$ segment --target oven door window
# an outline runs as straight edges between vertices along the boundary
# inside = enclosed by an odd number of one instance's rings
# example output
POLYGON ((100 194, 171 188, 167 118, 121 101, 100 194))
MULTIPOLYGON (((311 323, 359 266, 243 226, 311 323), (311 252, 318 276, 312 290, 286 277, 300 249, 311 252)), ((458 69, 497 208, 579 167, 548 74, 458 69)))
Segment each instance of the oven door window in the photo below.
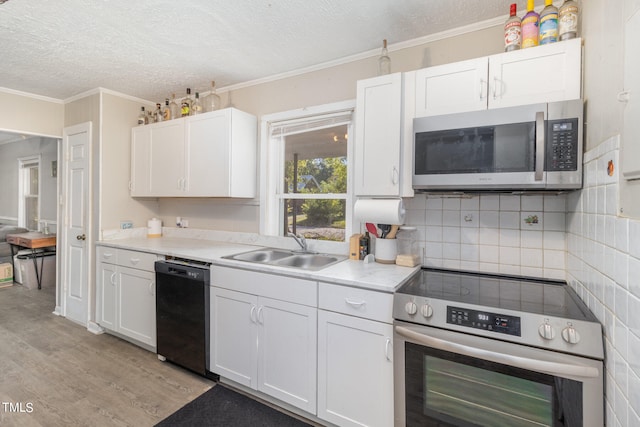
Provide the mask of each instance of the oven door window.
POLYGON ((525 172, 535 171, 535 122, 520 123, 450 130, 433 131, 417 133, 415 137, 415 173, 419 175, 440 174, 525 172))
POLYGON ((582 426, 582 384, 578 382, 457 354, 434 349, 406 342, 405 354, 406 426, 508 426, 513 427, 554 426, 582 426))

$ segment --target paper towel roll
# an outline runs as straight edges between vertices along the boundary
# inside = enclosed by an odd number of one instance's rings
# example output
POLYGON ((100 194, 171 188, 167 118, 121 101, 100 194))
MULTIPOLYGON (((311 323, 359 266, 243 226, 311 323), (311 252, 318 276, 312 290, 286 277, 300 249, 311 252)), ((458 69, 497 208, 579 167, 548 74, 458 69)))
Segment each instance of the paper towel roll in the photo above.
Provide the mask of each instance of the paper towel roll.
POLYGON ((393 224, 400 225, 404 223, 405 215, 405 211, 402 199, 358 199, 355 204, 354 209, 354 215, 355 219, 364 222, 368 222, 384 224, 393 224))
POLYGON ((147 237, 152 238, 157 237, 161 237, 162 233, 162 224, 161 220, 156 218, 151 218, 153 219, 148 220, 148 232, 147 237))

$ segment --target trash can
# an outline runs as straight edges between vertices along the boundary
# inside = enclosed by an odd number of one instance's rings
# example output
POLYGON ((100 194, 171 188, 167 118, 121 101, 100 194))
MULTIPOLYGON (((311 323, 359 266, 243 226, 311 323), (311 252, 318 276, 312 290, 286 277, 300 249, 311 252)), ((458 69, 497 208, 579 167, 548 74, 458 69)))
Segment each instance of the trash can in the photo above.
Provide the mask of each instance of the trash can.
POLYGON ((41 277, 41 287, 46 287, 55 286, 56 280, 56 252, 41 252, 33 253, 25 251, 20 251, 14 258, 14 265, 15 269, 14 276, 14 281, 30 289, 37 289, 38 285, 34 262, 34 258, 37 263, 37 267, 41 277))

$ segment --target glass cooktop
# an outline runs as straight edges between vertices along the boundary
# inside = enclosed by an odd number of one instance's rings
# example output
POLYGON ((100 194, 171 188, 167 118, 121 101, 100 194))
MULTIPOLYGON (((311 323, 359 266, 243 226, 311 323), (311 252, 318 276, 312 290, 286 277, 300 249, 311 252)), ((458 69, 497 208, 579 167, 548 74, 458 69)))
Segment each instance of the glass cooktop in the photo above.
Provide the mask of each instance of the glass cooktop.
POLYGON ((395 292, 419 297, 430 298, 476 305, 484 307, 505 309, 585 321, 598 321, 595 317, 570 286, 564 282, 539 279, 431 269, 423 269, 395 292))

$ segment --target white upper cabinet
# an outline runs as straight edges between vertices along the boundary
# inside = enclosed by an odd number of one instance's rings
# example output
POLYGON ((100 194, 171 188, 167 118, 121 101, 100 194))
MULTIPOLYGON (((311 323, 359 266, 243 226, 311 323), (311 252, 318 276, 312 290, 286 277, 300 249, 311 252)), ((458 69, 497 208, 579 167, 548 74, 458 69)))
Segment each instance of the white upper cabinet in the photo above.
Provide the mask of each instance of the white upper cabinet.
POLYGON ((522 50, 495 55, 489 57, 489 108, 499 108, 520 105, 578 99, 581 95, 581 39, 570 40, 522 50))
POLYGON ((566 41, 464 61, 428 68, 416 71, 416 117, 421 117, 494 108, 577 99, 581 97, 581 38, 566 41))
POLYGON ((411 190, 411 182, 405 183, 401 174, 405 149, 411 149, 411 139, 405 140, 403 82, 402 72, 359 81, 357 87, 355 154, 355 195, 360 196, 381 196, 396 197, 413 195, 404 193, 406 185, 411 190))
POLYGON ((256 197, 256 183, 257 121, 256 117, 232 108, 228 108, 204 114, 133 128, 132 132, 131 167, 131 197, 256 197))
POLYGON ((475 111, 487 108, 488 84, 488 59, 482 58, 431 67, 416 71, 416 116, 421 117, 445 114, 463 111, 475 111))

